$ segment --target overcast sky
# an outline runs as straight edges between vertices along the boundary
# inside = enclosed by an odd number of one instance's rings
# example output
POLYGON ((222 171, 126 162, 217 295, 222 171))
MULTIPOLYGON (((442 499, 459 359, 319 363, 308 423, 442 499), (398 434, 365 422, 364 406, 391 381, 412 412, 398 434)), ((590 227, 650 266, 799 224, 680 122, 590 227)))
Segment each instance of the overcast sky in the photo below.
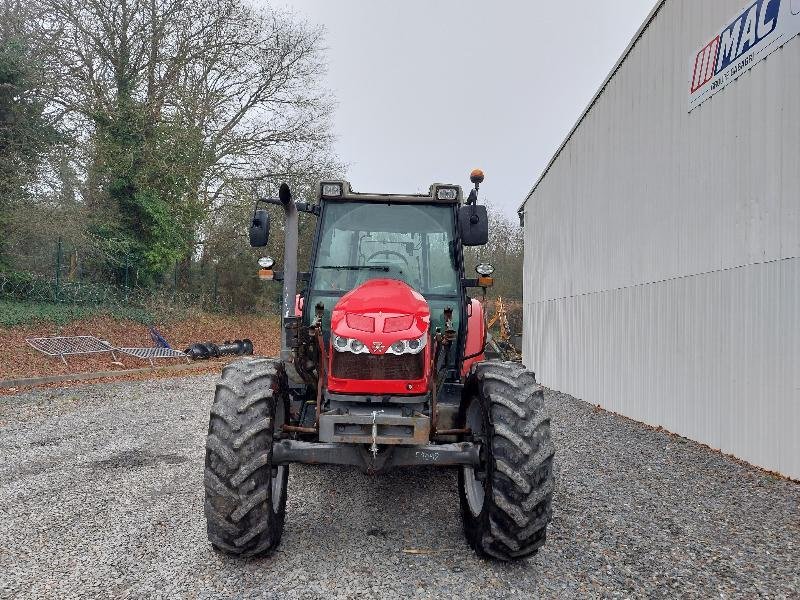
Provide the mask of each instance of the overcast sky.
POLYGON ((325 27, 329 70, 327 83, 339 102, 334 122, 337 155, 348 165, 347 176, 356 191, 401 193, 426 191, 430 183, 441 182, 469 185, 468 174, 473 167, 481 167, 487 173, 481 195, 512 215, 654 5, 654 0, 495 1, 455 0, 271 0, 274 7, 288 6, 300 17, 325 27))

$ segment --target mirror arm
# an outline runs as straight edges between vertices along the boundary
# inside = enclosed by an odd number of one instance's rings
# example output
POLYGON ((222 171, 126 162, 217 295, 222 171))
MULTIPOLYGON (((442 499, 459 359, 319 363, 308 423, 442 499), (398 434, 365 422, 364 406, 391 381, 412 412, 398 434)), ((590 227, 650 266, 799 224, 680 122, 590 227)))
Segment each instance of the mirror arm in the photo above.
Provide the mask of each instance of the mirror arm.
POLYGON ((283 204, 279 199, 273 198, 260 198, 256 200, 256 205, 258 205, 258 203, 263 203, 272 204, 280 206, 283 206, 283 204))
POLYGON ((296 202, 296 206, 298 211, 312 214, 316 216, 320 215, 321 211, 319 204, 317 204, 305 201, 296 202))
POLYGON ((272 204, 280 206, 284 206, 283 205, 280 200, 275 198, 257 198, 254 204, 253 215, 253 219, 256 215, 256 211, 259 209, 259 204, 272 204))
MULTIPOLYGON (((310 272, 301 272, 297 271, 297 281, 301 282, 306 283, 310 280, 310 272)), ((284 271, 277 271, 277 270, 273 272, 273 281, 277 281, 282 282, 284 279, 284 271)))
MULTIPOLYGON (((305 201, 294 202, 298 211, 318 215, 321 213, 320 205, 305 201)), ((259 204, 271 204, 283 207, 284 203, 280 199, 274 198, 260 198, 255 201, 254 212, 258 209, 259 204)))

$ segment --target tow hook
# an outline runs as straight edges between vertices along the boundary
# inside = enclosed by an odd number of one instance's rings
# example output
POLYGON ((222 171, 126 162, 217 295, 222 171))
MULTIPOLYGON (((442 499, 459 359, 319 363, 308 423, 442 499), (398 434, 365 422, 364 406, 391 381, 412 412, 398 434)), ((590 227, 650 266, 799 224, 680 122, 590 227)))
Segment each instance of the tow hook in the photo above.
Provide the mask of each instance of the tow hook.
POLYGON ((378 452, 377 437, 377 425, 376 421, 377 415, 384 412, 384 410, 377 411, 372 411, 372 430, 371 428, 372 443, 370 449, 373 455, 373 459, 377 457, 378 452))

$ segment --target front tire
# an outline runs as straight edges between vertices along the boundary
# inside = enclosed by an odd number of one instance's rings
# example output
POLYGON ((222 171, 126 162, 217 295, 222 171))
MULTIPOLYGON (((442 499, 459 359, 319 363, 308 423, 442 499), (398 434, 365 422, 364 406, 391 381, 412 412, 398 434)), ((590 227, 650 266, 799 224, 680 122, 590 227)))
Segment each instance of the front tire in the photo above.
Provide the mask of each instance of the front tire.
POLYGON ((272 445, 289 413, 286 377, 282 363, 276 359, 248 358, 226 366, 218 383, 211 411, 207 440, 204 483, 205 489, 205 511, 209 540, 215 548, 226 553, 246 557, 268 552, 279 544, 284 528, 288 466, 272 467, 272 445))
POLYGON ((544 409, 543 390, 536 382, 533 374, 520 364, 511 362, 484 362, 473 365, 467 377, 461 407, 461 423, 472 430, 472 439, 481 444, 481 464, 480 468, 462 467, 459 473, 459 491, 462 519, 466 538, 473 549, 481 556, 507 561, 520 559, 535 554, 546 541, 546 527, 552 516, 552 497, 554 488, 553 465, 554 447, 551 440, 549 418, 544 409))

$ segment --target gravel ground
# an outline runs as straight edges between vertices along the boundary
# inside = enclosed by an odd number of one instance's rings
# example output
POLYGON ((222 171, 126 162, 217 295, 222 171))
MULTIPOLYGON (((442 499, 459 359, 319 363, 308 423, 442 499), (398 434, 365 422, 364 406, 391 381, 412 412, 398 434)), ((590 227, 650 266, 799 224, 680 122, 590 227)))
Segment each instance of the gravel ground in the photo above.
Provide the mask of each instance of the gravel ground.
POLYGON ((229 559, 212 551, 206 539, 202 503, 202 472, 205 432, 214 379, 204 377, 97 385, 0 397, 0 597, 201 597, 289 598, 440 597, 800 597, 800 486, 739 463, 692 442, 644 427, 561 394, 547 393, 557 448, 555 509, 548 542, 535 558, 512 565, 480 561, 470 552, 462 538, 454 471, 406 470, 372 478, 353 468, 291 467, 287 523, 281 547, 272 557, 246 561, 229 559), (405 554, 404 549, 426 550, 426 554, 405 554))

